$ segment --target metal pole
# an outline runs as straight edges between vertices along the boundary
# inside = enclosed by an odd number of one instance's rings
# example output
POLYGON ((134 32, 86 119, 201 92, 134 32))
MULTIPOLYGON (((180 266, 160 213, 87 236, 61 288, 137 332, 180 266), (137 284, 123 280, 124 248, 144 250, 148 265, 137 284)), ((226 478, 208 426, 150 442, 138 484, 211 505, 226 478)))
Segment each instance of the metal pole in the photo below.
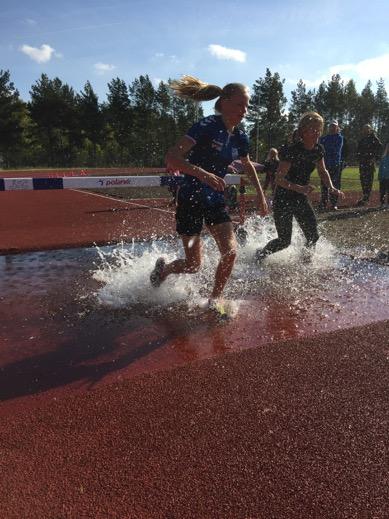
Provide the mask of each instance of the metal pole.
POLYGON ((255 157, 256 162, 259 162, 259 115, 258 113, 257 120, 256 137, 256 159, 255 157))

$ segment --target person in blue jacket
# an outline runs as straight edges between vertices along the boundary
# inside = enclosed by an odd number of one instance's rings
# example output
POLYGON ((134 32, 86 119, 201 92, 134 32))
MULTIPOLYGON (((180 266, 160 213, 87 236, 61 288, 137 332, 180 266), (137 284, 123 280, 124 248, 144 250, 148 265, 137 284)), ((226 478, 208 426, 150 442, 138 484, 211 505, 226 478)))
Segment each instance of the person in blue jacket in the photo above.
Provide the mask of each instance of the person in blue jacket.
POLYGON ((171 82, 171 87, 177 96, 198 101, 217 99, 215 106, 216 115, 205 117, 193 125, 187 132, 168 152, 166 156, 167 167, 180 171, 185 175, 177 196, 176 219, 176 228, 181 237, 186 257, 167 264, 164 258, 159 258, 150 276, 152 286, 157 287, 171 274, 194 273, 198 271, 202 262, 202 246, 200 236, 204 223, 215 240, 220 253, 220 259, 216 269, 214 285, 209 300, 210 307, 222 301, 222 293, 232 271, 236 256, 237 246, 232 223, 226 207, 224 196, 225 184, 224 177, 227 173, 228 167, 234 160, 240 159, 247 174, 256 190, 260 214, 264 216, 268 213, 267 203, 255 169, 248 155, 249 142, 247 135, 238 126, 246 114, 249 102, 248 88, 238 83, 230 83, 223 88, 203 82, 191 76, 184 76, 179 80, 171 82))
MULTIPOLYGON (((343 141, 343 137, 340 133, 339 125, 337 120, 332 120, 328 129, 328 134, 320 138, 320 143, 324 149, 324 159, 326 168, 331 178, 333 186, 340 191, 341 187, 342 155, 343 141)), ((329 200, 332 210, 337 210, 337 195, 335 191, 330 193, 326 184, 321 181, 321 200, 319 206, 320 209, 326 209, 329 200)))
POLYGON ((380 202, 382 207, 389 207, 389 143, 387 143, 385 147, 384 153, 380 161, 379 166, 379 173, 378 175, 380 191, 380 202), (386 198, 386 206, 385 203, 385 196, 386 198))

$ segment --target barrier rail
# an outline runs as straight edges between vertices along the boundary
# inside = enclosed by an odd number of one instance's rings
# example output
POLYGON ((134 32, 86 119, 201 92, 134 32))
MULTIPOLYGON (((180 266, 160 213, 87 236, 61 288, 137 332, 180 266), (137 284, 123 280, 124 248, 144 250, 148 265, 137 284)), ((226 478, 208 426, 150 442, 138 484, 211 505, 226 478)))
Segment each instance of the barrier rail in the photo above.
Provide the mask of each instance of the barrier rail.
MULTIPOLYGON (((175 182, 179 183, 181 176, 165 176, 129 176, 75 177, 47 178, 0 178, 0 191, 48 190, 77 189, 101 189, 112 188, 155 187, 168 186, 175 182)), ((228 174, 225 178, 226 184, 231 185, 236 184, 240 184, 241 176, 228 174)))

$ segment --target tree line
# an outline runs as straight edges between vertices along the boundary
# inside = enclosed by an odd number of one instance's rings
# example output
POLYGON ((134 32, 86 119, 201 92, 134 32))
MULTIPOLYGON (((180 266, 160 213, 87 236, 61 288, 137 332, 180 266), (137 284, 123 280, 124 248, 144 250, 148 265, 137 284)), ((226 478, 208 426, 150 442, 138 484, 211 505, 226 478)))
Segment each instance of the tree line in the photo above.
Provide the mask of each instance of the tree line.
MULTIPOLYGON (((80 93, 58 78, 50 79, 45 73, 31 86, 29 102, 22 101, 8 70, 0 70, 0 166, 4 168, 29 167, 58 167, 163 166, 166 150, 197 120, 204 115, 200 104, 174 96, 167 82, 161 81, 156 88, 148 76, 143 74, 128 84, 120 78, 114 78, 108 84, 107 99, 101 103, 88 80, 80 93)), ((250 137, 251 155, 254 159, 261 161, 270 147, 278 147, 286 142, 304 112, 314 110, 320 113, 326 121, 337 119, 348 142, 349 162, 353 161, 362 126, 370 123, 383 143, 389 141, 389 103, 383 78, 377 82, 375 92, 370 80, 359 94, 353 80, 344 82, 339 75, 334 75, 329 81, 321 83, 317 89, 308 89, 301 79, 291 94, 289 105, 284 92, 285 79, 267 69, 265 75, 255 81, 245 125, 250 137)))

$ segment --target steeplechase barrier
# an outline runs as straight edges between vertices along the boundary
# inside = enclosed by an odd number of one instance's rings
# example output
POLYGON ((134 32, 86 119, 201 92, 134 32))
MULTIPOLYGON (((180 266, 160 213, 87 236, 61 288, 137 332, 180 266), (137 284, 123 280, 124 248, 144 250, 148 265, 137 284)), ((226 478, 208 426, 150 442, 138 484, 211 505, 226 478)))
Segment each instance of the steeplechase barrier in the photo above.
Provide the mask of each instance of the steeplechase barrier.
MULTIPOLYGON (((176 182, 180 183, 181 176, 165 175, 163 176, 129 176, 73 177, 45 178, 0 178, 0 191, 50 190, 75 189, 96 189, 119 188, 146 187, 167 187, 176 182)), ((228 174, 224 179, 227 185, 239 185, 243 176, 232 174, 228 174)))

